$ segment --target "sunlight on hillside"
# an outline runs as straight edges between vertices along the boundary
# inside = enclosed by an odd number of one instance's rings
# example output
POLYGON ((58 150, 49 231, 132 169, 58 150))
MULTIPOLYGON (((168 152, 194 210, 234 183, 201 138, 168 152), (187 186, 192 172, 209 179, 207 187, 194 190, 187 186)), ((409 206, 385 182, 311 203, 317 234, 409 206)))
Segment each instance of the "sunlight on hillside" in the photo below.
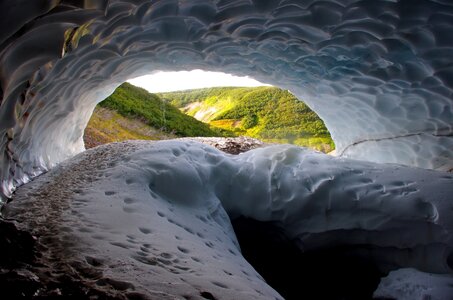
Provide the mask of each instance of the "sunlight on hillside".
POLYGON ((244 136, 257 139, 267 143, 293 144, 312 148, 326 153, 332 151, 335 147, 328 131, 323 122, 306 104, 299 100, 288 91, 270 86, 246 87, 218 87, 195 89, 171 92, 152 93, 128 83, 124 83, 110 96, 99 104, 88 125, 84 136, 86 147, 92 147, 105 143, 130 139, 148 139, 153 140, 168 139, 180 137, 235 137, 244 136))
POLYGON ((270 86, 259 87, 221 87, 187 90, 183 91, 160 93, 155 94, 168 103, 176 107, 186 114, 213 127, 222 129, 232 133, 237 136, 248 136, 269 143, 293 144, 312 148, 327 153, 333 150, 335 146, 328 131, 323 122, 306 104, 298 99, 288 91, 270 86))

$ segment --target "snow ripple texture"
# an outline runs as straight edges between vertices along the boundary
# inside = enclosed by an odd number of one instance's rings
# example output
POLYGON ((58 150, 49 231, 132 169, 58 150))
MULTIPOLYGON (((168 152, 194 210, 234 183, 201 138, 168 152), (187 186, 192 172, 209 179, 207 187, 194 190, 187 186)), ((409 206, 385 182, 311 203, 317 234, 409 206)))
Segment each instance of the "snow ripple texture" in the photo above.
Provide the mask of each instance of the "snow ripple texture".
MULTIPOLYGON (((273 146, 257 149, 235 156, 224 153, 210 146, 187 141, 115 143, 88 150, 18 189, 14 200, 5 206, 5 216, 19 220, 18 225, 30 230, 43 241, 56 268, 63 262, 80 269, 96 267, 110 282, 121 282, 121 286, 149 295, 159 295, 159 299, 197 295, 206 290, 218 299, 280 299, 279 295, 269 287, 243 258, 229 219, 243 216, 262 221, 275 221, 281 225, 286 235, 297 242, 301 250, 313 250, 336 245, 368 245, 370 250, 366 254, 386 272, 402 268, 417 268, 412 273, 414 278, 432 277, 429 286, 438 293, 452 290, 444 283, 451 281, 453 254, 453 225, 452 212, 453 176, 449 173, 392 165, 385 165, 334 157, 289 145, 273 146), (447 274, 435 277, 422 272, 447 274)), ((395 290, 392 275, 380 286, 379 293, 387 296, 395 290)))
POLYGON ((236 0, 153 1, 145 0, 24 1, 0 2, 0 71, 1 95, 0 120, 1 178, 3 194, 9 195, 14 186, 28 181, 30 177, 83 150, 82 132, 95 105, 113 91, 115 87, 127 79, 157 71, 200 69, 252 76, 258 80, 288 89, 314 109, 325 122, 333 136, 339 155, 378 162, 393 162, 426 168, 449 170, 453 168, 453 107, 452 103, 453 73, 453 40, 450 35, 453 24, 453 4, 447 0, 356 1, 352 0, 286 0, 282 1, 236 0))

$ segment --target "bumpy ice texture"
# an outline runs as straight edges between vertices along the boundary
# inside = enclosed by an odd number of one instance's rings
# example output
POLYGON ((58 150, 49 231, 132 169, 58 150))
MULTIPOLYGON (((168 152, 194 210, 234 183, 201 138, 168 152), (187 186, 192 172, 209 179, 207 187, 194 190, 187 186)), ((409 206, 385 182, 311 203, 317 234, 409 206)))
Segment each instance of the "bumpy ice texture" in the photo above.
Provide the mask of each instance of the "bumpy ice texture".
POLYGON ((392 271, 389 276, 383 279, 380 285, 374 294, 374 297, 386 299, 411 300, 425 300, 423 299, 439 300, 452 299, 453 295, 453 277, 449 276, 434 274, 426 274, 413 269, 401 269, 396 271, 392 271))
POLYGON ((447 0, 358 1, 354 0, 284 0, 280 1, 238 0, 151 1, 147 0, 50 0, 28 1, 21 0, 0 2, 0 102, 0 177, 3 193, 9 196, 14 187, 28 181, 30 177, 83 150, 82 133, 94 106, 126 79, 156 71, 192 69, 198 68, 251 76, 261 81, 288 89, 314 109, 325 122, 333 136, 339 155, 379 162, 395 162, 413 166, 446 170, 452 169, 453 145, 452 131, 453 127, 452 91, 453 83, 453 41, 450 37, 453 24, 453 4, 447 0))
MULTIPOLYGON (((66 264, 79 271, 94 268, 104 275, 99 285, 109 282, 125 289, 166 299, 176 296, 198 297, 201 292, 208 292, 218 299, 280 299, 279 295, 268 286, 242 256, 229 220, 241 216, 280 223, 286 235, 297 242, 301 250, 313 250, 336 245, 367 245, 369 249, 365 254, 386 272, 400 268, 415 268, 424 272, 446 274, 438 277, 413 270, 414 277, 432 276, 428 286, 438 295, 451 280, 453 253, 453 225, 452 212, 453 177, 450 173, 392 165, 385 165, 333 157, 302 148, 286 145, 255 149, 236 156, 223 153, 209 146, 187 141, 117 143, 88 150, 18 189, 15 200, 6 205, 5 216, 18 219, 21 226, 37 235, 49 251, 50 263, 57 270, 66 264)), ((379 295, 390 295, 398 282, 393 273, 379 287, 379 295)))

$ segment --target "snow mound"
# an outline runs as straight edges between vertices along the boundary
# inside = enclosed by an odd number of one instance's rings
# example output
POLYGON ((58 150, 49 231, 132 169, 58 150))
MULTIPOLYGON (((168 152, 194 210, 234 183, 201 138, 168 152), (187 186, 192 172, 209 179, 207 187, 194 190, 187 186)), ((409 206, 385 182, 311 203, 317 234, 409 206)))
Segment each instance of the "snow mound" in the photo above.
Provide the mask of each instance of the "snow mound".
POLYGON ((203 293, 208 293, 218 299, 281 299, 242 256, 229 219, 242 216, 261 221, 277 221, 288 237, 296 241, 301 250, 311 250, 336 245, 366 245, 370 249, 364 254, 375 261, 384 272, 400 268, 415 268, 428 272, 451 274, 453 269, 453 221, 451 217, 453 186, 453 176, 449 173, 392 165, 384 165, 333 157, 295 146, 283 145, 256 149, 237 155, 229 155, 209 146, 190 141, 174 141, 117 143, 90 149, 18 189, 15 200, 5 206, 5 217, 18 219, 19 226, 32 231, 48 249, 49 264, 58 269, 66 264, 79 272, 94 269, 103 276, 95 282, 99 286, 109 284, 119 289, 165 299, 175 297, 199 297, 203 293))
POLYGON ((380 285, 374 294, 374 297, 380 297, 384 299, 413 300, 423 300, 427 299, 434 300, 448 300, 453 299, 453 277, 451 276, 425 273, 412 269, 401 269, 396 271, 392 271, 387 277, 382 280, 380 285))
POLYGON ((55 273, 76 270, 85 281, 92 280, 90 276, 96 278, 96 288, 109 287, 131 297, 138 295, 155 299, 283 299, 262 278, 242 256, 228 216, 206 180, 210 172, 209 163, 204 168, 195 162, 200 154, 221 158, 223 154, 215 149, 199 147, 184 143, 167 143, 135 142, 131 143, 120 143, 94 148, 76 157, 18 190, 15 199, 5 207, 5 216, 21 220, 19 225, 31 230, 45 248, 49 248, 43 263, 55 273), (173 163, 175 172, 167 168, 173 163))
POLYGON ((110 94, 120 84, 130 78, 155 72, 200 69, 250 76, 260 81, 290 90, 318 113, 331 133, 340 155, 377 162, 392 162, 432 169, 449 170, 453 169, 453 101, 453 41, 450 37, 453 24, 453 4, 445 0, 418 0, 412 1, 296 0, 274 1, 242 0, 147 1, 127 0, 56 1, 44 0, 38 3, 27 1, 1 1, 0 6, 0 102, 0 159, 1 169, 0 177, 3 193, 9 197, 13 188, 83 150, 82 133, 96 104, 110 94))

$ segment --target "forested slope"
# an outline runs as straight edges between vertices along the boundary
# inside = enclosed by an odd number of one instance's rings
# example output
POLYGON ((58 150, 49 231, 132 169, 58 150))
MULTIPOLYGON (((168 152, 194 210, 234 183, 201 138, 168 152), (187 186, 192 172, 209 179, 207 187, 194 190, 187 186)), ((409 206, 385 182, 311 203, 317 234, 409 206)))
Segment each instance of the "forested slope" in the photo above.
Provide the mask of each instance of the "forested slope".
POLYGON ((289 92, 275 87, 257 87, 253 88, 243 87, 222 87, 216 88, 199 89, 157 94, 163 99, 169 103, 176 106, 189 115, 215 126, 230 130, 236 134, 254 137, 268 142, 289 143, 310 147, 327 152, 334 150, 334 145, 329 133, 321 119, 304 103, 289 92))
POLYGON ((223 129, 215 128, 181 112, 180 110, 169 104, 162 101, 157 95, 148 93, 146 90, 134 86, 128 83, 124 83, 116 89, 114 93, 99 104, 94 111, 85 131, 84 138, 87 149, 88 148, 107 143, 132 139, 140 139, 157 140, 181 137, 210 136, 234 136, 233 133, 223 129))

